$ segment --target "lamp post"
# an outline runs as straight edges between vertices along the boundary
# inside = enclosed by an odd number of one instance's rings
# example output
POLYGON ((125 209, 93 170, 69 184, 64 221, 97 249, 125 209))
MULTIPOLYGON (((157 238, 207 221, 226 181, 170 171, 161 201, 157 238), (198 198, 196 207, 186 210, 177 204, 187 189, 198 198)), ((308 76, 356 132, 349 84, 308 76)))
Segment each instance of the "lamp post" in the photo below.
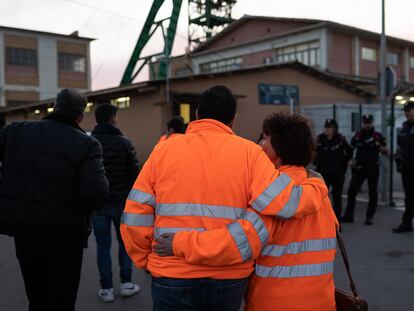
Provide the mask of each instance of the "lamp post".
MULTIPOLYGON (((386 45, 385 24, 385 0, 382 0, 382 30, 381 34, 380 57, 380 91, 381 113, 381 132, 385 137, 387 132, 386 117, 386 106, 387 102, 386 93, 386 73, 387 51, 386 45)), ((381 167, 381 198, 384 202, 387 198, 387 169, 383 164, 381 167)))

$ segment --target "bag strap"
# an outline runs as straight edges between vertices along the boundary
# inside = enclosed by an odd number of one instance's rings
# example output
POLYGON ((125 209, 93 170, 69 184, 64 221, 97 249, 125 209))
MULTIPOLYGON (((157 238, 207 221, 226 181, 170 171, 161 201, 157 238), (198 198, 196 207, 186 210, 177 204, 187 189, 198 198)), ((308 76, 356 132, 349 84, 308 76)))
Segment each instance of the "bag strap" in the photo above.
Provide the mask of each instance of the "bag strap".
POLYGON ((336 236, 337 234, 337 240, 342 256, 345 266, 350 284, 350 289, 351 287, 352 292, 355 297, 359 297, 356 287, 356 286, 351 273, 349 260, 345 246, 344 240, 343 239, 339 232, 337 230, 336 236))

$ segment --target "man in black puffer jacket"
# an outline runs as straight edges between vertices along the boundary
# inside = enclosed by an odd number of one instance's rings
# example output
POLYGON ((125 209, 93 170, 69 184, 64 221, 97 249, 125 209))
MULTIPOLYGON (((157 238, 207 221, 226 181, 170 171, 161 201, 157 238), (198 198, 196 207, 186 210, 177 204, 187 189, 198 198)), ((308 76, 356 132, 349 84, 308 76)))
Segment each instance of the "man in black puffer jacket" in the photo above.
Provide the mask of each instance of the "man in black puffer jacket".
POLYGON ((110 250, 111 246, 111 225, 114 224, 119 245, 118 254, 121 281, 120 292, 121 296, 131 296, 139 291, 139 286, 131 282, 132 272, 132 263, 126 251, 121 238, 120 231, 120 221, 127 197, 136 179, 139 172, 139 165, 134 148, 129 140, 125 138, 117 127, 117 107, 109 104, 100 104, 95 111, 95 117, 98 124, 92 132, 92 136, 96 138, 102 144, 104 157, 104 164, 110 187, 109 194, 105 202, 105 207, 96 214, 93 219, 93 229, 97 244, 97 257, 101 288, 97 295, 105 302, 113 302, 114 296, 112 277, 112 270, 110 250))
POLYGON ((3 163, 0 185, 0 233, 14 236, 17 256, 21 269, 29 302, 29 310, 74 310, 80 277, 83 252, 90 230, 90 221, 93 211, 100 207, 108 190, 108 185, 102 159, 102 148, 99 142, 85 133, 78 125, 82 119, 87 100, 83 94, 71 89, 65 89, 58 94, 53 113, 40 121, 18 122, 5 127, 0 137, 0 159, 3 163))

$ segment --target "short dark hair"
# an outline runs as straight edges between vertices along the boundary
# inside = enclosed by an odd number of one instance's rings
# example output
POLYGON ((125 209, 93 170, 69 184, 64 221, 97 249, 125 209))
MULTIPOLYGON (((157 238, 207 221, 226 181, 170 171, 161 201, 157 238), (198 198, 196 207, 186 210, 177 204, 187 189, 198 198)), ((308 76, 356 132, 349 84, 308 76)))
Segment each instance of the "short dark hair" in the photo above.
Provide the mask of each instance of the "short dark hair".
POLYGON ((281 165, 292 165, 305 167, 311 163, 315 148, 314 137, 308 120, 300 115, 288 115, 281 113, 273 113, 266 118, 263 123, 263 131, 266 135, 271 137, 271 144, 277 155, 281 160, 281 165))
POLYGON ((85 95, 77 90, 73 89, 64 89, 58 93, 54 109, 55 113, 66 116, 74 120, 83 114, 87 103, 87 99, 85 95))
POLYGON ((174 116, 171 120, 167 122, 167 128, 168 130, 172 129, 174 132, 175 133, 183 133, 185 132, 185 128, 184 119, 180 116, 174 116))
POLYGON ((221 122, 227 125, 233 120, 236 114, 237 105, 235 97, 229 89, 225 86, 219 85, 220 86, 215 86, 203 92, 200 98, 198 109, 198 117, 201 119, 210 118, 221 122))
POLYGON ((0 114, 0 129, 4 128, 6 124, 6 120, 4 115, 2 114, 0 114))
POLYGON ((105 124, 110 122, 113 117, 115 117, 118 111, 118 107, 115 106, 107 103, 103 104, 99 104, 95 110, 95 118, 97 123, 100 124, 105 124))

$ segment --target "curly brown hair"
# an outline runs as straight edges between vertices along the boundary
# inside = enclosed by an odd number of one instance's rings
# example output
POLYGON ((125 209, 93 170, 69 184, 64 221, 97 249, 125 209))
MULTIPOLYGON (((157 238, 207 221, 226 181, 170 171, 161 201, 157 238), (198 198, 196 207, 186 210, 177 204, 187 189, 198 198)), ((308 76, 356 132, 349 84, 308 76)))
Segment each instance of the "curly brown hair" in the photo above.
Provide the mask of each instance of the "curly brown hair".
POLYGON ((280 159, 282 165, 288 165, 301 166, 305 167, 312 162, 315 146, 312 129, 308 120, 300 115, 289 115, 282 113, 274 113, 268 116, 267 116, 263 123, 263 133, 271 137, 271 144, 277 155, 280 159))

